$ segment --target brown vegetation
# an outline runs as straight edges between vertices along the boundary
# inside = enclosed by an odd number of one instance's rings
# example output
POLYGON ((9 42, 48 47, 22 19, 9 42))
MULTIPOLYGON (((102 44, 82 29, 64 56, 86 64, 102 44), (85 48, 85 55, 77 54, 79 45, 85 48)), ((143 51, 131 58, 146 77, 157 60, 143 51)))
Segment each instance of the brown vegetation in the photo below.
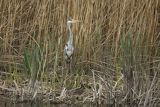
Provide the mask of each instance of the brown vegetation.
MULTIPOLYGON (((15 86, 15 80, 18 88, 22 82, 29 79, 34 82, 38 80, 41 83, 45 83, 50 90, 62 90, 60 97, 62 100, 67 89, 71 90, 83 87, 84 90, 83 95, 83 101, 89 100, 96 101, 104 101, 108 103, 112 102, 116 102, 120 103, 124 102, 136 103, 150 106, 160 101, 160 45, 160 0, 0 0, 0 60, 1 80, 8 82, 12 82, 15 86), (66 23, 69 16, 73 17, 75 19, 81 20, 81 23, 76 24, 73 26, 75 51, 72 66, 72 70, 70 74, 66 74, 66 70, 64 66, 63 51, 67 36, 68 33, 66 23)), ((6 87, 3 83, 1 88, 6 87)))

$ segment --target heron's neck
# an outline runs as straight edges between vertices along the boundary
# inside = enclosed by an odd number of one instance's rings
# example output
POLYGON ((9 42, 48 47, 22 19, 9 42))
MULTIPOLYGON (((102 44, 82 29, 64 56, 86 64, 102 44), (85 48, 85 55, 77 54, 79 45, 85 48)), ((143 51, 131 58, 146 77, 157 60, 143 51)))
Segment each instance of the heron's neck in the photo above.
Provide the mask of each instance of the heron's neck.
POLYGON ((73 34, 71 30, 71 28, 72 27, 68 26, 69 30, 69 35, 68 42, 69 44, 73 44, 73 34))

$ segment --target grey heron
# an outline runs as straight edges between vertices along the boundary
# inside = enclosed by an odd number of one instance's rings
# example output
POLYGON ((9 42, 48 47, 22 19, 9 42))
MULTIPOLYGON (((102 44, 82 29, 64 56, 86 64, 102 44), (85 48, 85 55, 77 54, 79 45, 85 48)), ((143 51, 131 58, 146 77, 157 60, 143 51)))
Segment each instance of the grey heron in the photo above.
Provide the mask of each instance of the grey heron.
POLYGON ((73 34, 71 28, 73 23, 80 22, 77 20, 75 20, 71 18, 69 18, 69 20, 67 22, 67 26, 69 31, 69 35, 67 43, 65 44, 64 51, 64 57, 67 64, 70 64, 74 50, 73 41, 73 34))

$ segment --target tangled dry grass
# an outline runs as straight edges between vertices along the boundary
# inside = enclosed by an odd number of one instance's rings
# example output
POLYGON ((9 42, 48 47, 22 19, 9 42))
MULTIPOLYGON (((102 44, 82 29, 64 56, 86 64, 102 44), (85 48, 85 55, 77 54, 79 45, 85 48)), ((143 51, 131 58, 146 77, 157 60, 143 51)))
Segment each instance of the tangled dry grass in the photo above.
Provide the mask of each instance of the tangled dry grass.
POLYGON ((0 0, 0 60, 1 80, 9 82, 13 82, 13 79, 19 85, 24 81, 30 79, 30 81, 38 81, 42 83, 46 83, 48 87, 54 91, 57 90, 62 90, 60 97, 65 96, 65 90, 76 89, 78 86, 84 90, 83 94, 87 96, 82 99, 84 100, 101 101, 102 97, 106 103, 113 102, 119 102, 117 103, 127 102, 141 104, 145 107, 147 106, 151 106, 160 102, 160 73, 160 41, 160 4, 159 0, 82 0, 0 0), (73 26, 75 51, 72 66, 72 70, 69 74, 65 74, 66 70, 64 67, 63 52, 65 41, 66 41, 68 32, 66 28, 66 21, 69 16, 71 16, 75 19, 81 20, 81 23, 76 24, 73 26))

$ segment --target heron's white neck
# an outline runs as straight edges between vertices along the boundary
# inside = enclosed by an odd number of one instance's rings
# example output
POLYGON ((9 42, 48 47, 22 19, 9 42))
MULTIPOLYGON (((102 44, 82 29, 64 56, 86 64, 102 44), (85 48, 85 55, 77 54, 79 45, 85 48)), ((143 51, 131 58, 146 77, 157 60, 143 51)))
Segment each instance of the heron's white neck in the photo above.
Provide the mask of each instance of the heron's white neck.
POLYGON ((69 33, 68 43, 67 41, 68 44, 73 44, 73 34, 71 30, 71 23, 66 24, 68 25, 69 33))

